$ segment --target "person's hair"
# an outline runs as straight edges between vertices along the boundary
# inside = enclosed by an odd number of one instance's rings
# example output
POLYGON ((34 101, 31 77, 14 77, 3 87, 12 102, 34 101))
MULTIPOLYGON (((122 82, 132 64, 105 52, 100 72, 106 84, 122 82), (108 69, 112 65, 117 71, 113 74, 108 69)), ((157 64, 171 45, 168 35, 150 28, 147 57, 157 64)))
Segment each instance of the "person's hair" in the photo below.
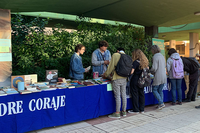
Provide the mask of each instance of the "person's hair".
POLYGON ((160 53, 161 52, 160 48, 156 45, 152 45, 151 48, 151 50, 153 54, 160 53))
POLYGON ((104 40, 103 40, 99 42, 99 48, 104 46, 107 47, 109 46, 108 42, 104 40))
POLYGON ((142 69, 147 68, 149 66, 149 62, 147 58, 143 52, 139 49, 137 49, 133 51, 132 54, 132 59, 133 61, 138 60, 140 61, 140 65, 139 68, 142 69))
POLYGON ((75 48, 75 52, 78 52, 79 49, 80 51, 82 47, 86 47, 82 44, 78 44, 75 48))
POLYGON ((120 47, 121 48, 117 48, 117 51, 121 51, 121 50, 125 52, 125 49, 120 47))
POLYGON ((177 53, 177 52, 174 48, 170 48, 172 49, 169 49, 168 54, 170 57, 173 53, 177 53))

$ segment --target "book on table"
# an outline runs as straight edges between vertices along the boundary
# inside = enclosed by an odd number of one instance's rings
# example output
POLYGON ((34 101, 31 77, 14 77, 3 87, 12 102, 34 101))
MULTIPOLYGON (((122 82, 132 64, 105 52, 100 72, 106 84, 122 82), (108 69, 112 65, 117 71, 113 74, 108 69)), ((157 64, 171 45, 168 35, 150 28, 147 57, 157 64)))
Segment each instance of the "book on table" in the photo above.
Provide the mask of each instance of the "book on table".
POLYGON ((3 91, 7 94, 18 94, 19 92, 13 88, 9 88, 7 89, 3 89, 3 91))
POLYGON ((32 92, 41 92, 41 90, 39 90, 35 87, 31 87, 27 86, 26 89, 27 90, 31 91, 32 92))
POLYGON ((83 84, 87 86, 90 86, 95 85, 91 82, 83 82, 83 84))
POLYGON ((73 86, 76 88, 85 87, 87 85, 75 85, 77 86, 73 86))
POLYGON ((2 90, 0 90, 0 96, 4 96, 8 94, 2 90))
POLYGON ((58 88, 55 87, 45 86, 41 86, 36 88, 42 91, 47 91, 56 90, 58 88))
POLYGON ((70 89, 77 88, 75 86, 71 85, 70 86, 66 87, 70 89))
POLYGON ((31 91, 27 90, 18 90, 20 94, 26 94, 33 93, 31 91))
POLYGON ((59 89, 65 89, 69 87, 68 85, 57 85, 56 87, 59 89))
POLYGON ((36 88, 42 91, 45 90, 49 89, 49 86, 40 86, 36 87, 36 88))

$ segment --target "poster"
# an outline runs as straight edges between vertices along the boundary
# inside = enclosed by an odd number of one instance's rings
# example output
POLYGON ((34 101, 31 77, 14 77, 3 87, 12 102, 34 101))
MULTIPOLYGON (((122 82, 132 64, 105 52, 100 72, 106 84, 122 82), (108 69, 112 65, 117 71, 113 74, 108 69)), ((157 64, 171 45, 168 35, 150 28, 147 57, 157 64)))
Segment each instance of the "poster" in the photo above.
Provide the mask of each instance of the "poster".
POLYGON ((161 49, 161 53, 165 58, 165 51, 164 40, 160 39, 152 38, 152 44, 155 45, 159 46, 159 48, 161 49))

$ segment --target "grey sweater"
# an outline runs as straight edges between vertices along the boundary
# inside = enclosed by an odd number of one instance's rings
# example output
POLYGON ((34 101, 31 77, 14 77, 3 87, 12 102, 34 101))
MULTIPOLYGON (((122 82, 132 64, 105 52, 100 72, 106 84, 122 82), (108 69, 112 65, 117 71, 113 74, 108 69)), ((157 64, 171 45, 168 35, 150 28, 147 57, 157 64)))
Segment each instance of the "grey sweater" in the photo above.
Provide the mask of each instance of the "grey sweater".
POLYGON ((155 55, 154 53, 153 60, 153 64, 151 70, 150 70, 152 74, 154 74, 153 84, 151 85, 156 86, 162 84, 167 83, 167 79, 165 67, 166 65, 164 56, 160 53, 156 53, 155 55))

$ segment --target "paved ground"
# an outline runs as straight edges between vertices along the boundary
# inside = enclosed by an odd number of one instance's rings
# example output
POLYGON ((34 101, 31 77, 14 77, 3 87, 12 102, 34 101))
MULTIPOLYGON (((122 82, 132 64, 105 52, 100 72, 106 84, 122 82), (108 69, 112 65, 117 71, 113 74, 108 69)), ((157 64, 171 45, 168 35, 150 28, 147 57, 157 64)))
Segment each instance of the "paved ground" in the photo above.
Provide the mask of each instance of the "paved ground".
POLYGON ((145 107, 145 111, 147 111, 143 114, 139 114, 133 115, 134 114, 129 114, 125 117, 118 119, 113 119, 106 117, 108 116, 103 116, 98 118, 77 123, 64 125, 56 127, 48 128, 43 129, 34 131, 27 133, 200 133, 200 109, 195 109, 195 105, 200 105, 200 98, 195 101, 196 102, 183 103, 183 105, 178 105, 172 106, 171 103, 166 103, 166 107, 165 108, 161 110, 157 110, 155 105, 151 106, 145 107))

